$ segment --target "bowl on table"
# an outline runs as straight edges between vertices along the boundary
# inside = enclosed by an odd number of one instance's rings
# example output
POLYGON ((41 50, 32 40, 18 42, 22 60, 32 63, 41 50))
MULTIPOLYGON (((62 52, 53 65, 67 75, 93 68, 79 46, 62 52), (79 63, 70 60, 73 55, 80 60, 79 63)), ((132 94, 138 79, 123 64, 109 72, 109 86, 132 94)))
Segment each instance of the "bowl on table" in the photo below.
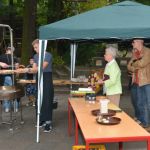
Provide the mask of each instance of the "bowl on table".
POLYGON ((102 117, 100 116, 96 118, 96 122, 99 124, 104 125, 116 125, 120 123, 121 121, 121 119, 117 117, 102 117))
POLYGON ((91 111, 92 115, 95 116, 100 116, 98 115, 109 117, 107 116, 112 116, 116 115, 116 111, 111 109, 108 109, 108 113, 100 113, 100 109, 95 109, 91 111))

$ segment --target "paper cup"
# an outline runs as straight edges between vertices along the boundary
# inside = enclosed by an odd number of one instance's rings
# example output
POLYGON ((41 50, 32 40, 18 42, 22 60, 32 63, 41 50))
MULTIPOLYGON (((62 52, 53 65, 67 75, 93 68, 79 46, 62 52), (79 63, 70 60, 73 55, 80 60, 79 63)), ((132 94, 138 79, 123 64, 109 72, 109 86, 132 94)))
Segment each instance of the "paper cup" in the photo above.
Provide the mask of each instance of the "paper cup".
POLYGON ((104 100, 100 100, 100 113, 103 114, 107 114, 108 112, 108 103, 111 101, 108 99, 102 99, 104 100))

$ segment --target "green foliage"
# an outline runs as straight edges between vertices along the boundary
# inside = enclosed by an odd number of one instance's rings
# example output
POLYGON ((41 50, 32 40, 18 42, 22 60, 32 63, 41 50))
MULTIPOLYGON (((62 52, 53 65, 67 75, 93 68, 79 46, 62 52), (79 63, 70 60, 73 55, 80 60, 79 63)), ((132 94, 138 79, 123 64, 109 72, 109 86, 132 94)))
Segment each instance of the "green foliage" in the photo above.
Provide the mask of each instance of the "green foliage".
POLYGON ((148 0, 137 0, 135 1, 146 5, 150 5, 150 1, 148 0))
POLYGON ((107 5, 107 0, 89 0, 88 2, 84 4, 82 2, 81 6, 82 10, 81 11, 83 12, 94 9, 102 7, 107 5))
POLYGON ((47 4, 48 4, 48 0, 39 0, 37 7, 37 24, 38 26, 47 24, 47 13, 48 9, 47 4))
POLYGON ((13 5, 11 5, 13 6, 9 5, 9 1, 7 0, 2 0, 1 3, 0 15, 4 15, 5 16, 9 14, 15 14, 17 16, 21 16, 22 18, 23 12, 23 5, 24 7, 22 0, 15 0, 13 1, 13 5))
POLYGON ((64 62, 65 60, 65 64, 70 65, 70 49, 69 49, 64 53, 63 57, 62 55, 64 62))
POLYGON ((79 65, 89 65, 93 62, 90 61, 92 61, 92 57, 100 57, 100 55, 104 50, 104 45, 102 44, 90 43, 87 43, 79 45, 77 52, 77 57, 76 61, 77 60, 76 64, 79 65))
POLYGON ((107 0, 89 0, 86 2, 69 2, 63 1, 64 7, 64 11, 66 15, 66 16, 70 17, 68 16, 72 16, 86 11, 101 7, 106 5, 107 4, 107 0))
POLYGON ((16 14, 17 16, 21 16, 22 18, 23 14, 24 4, 22 1, 23 0, 16 0, 17 2, 15 4, 16 14))
MULTIPOLYGON (((37 29, 42 25, 58 20, 81 13, 85 12, 86 11, 105 6, 108 4, 108 0, 87 0, 87 2, 69 2, 65 0, 37 0, 37 8, 36 17, 37 29)), ((14 32, 15 32, 22 27, 22 26, 15 21, 15 19, 19 19, 23 17, 24 5, 25 0, 12 0, 13 4, 14 5, 10 4, 10 0, 0 0, 0 16, 3 18, 7 18, 8 16, 8 20, 11 24, 11 20, 10 22, 11 18, 15 24, 14 29, 13 27, 14 32), (11 16, 15 17, 12 19, 11 16)), ((98 51, 104 47, 100 44, 87 43, 83 44, 79 44, 79 46, 77 52, 77 64, 82 65, 89 63, 92 57, 97 56, 98 51)), ((59 56, 56 50, 57 49, 52 49, 52 53, 54 58, 54 65, 64 64, 65 63, 69 64, 70 62, 70 50, 68 47, 67 50, 63 55, 64 56, 59 56)), ((146 5, 150 5, 150 0, 132 0, 134 1, 145 4, 146 5)), ((24 49, 28 49, 29 42, 25 41, 27 45, 26 45, 24 49)), ((117 0, 110 0, 111 4, 117 2, 117 0)), ((25 59, 25 55, 23 55, 21 59, 25 59)), ((118 2, 125 1, 123 0, 118 0, 118 2)), ((27 27, 30 24, 26 24, 27 27)), ((17 38, 21 38, 22 37, 17 37, 17 38)), ((22 36, 21 33, 19 34, 22 36)))
POLYGON ((65 63, 62 57, 58 55, 56 49, 52 48, 51 48, 47 51, 50 51, 53 57, 53 65, 56 66, 60 66, 65 64, 65 63))
MULTIPOLYGON (((86 65, 90 65, 92 64, 91 59, 92 61, 92 57, 98 57, 103 56, 103 55, 105 44, 89 43, 82 43, 84 44, 79 44, 77 49, 76 58, 76 65, 80 65, 84 66, 86 65)), ((69 65, 70 63, 70 50, 69 48, 63 56, 63 60, 65 61, 65 63, 69 65)))

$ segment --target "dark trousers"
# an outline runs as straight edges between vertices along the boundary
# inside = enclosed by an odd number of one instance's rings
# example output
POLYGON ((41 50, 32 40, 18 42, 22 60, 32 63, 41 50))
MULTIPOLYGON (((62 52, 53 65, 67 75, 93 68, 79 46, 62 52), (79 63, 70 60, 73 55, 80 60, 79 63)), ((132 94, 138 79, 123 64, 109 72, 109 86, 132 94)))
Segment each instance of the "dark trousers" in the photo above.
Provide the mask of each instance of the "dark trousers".
POLYGON ((131 93, 132 103, 135 111, 135 115, 139 121, 141 121, 142 124, 146 127, 150 125, 150 118, 149 120, 150 114, 150 107, 149 109, 150 105, 150 85, 139 86, 135 84, 133 84, 131 88, 131 93))
POLYGON ((141 117, 139 105, 139 100, 140 102, 138 94, 140 90, 140 87, 136 84, 132 84, 130 88, 131 88, 131 101, 134 108, 135 113, 135 117, 139 120, 141 121, 141 117))
MULTIPOLYGON (((52 73, 50 72, 44 72, 43 75, 43 97, 41 109, 40 114, 40 121, 52 121, 53 107, 53 105, 54 91, 52 77, 52 73)), ((38 90, 37 91, 38 93, 38 90)))

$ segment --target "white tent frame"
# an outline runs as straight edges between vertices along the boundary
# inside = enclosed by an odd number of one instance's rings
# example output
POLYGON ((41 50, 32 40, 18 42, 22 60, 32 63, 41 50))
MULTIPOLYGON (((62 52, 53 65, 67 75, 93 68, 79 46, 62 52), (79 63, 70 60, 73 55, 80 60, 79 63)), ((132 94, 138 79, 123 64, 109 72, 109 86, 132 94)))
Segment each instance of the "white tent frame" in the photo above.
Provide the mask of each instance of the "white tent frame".
MULTIPOLYGON (((38 90, 37 106, 37 131, 36 142, 38 143, 40 142, 39 131, 40 116, 40 112, 43 98, 43 68, 42 70, 43 66, 43 63, 45 55, 45 53, 47 46, 47 40, 41 40, 40 38, 39 43, 39 55, 38 70, 38 88, 37 92, 38 90)), ((71 73, 70 77, 71 81, 74 76, 75 70, 76 54, 77 48, 77 44, 75 43, 71 43, 70 47, 71 63, 71 73)))

